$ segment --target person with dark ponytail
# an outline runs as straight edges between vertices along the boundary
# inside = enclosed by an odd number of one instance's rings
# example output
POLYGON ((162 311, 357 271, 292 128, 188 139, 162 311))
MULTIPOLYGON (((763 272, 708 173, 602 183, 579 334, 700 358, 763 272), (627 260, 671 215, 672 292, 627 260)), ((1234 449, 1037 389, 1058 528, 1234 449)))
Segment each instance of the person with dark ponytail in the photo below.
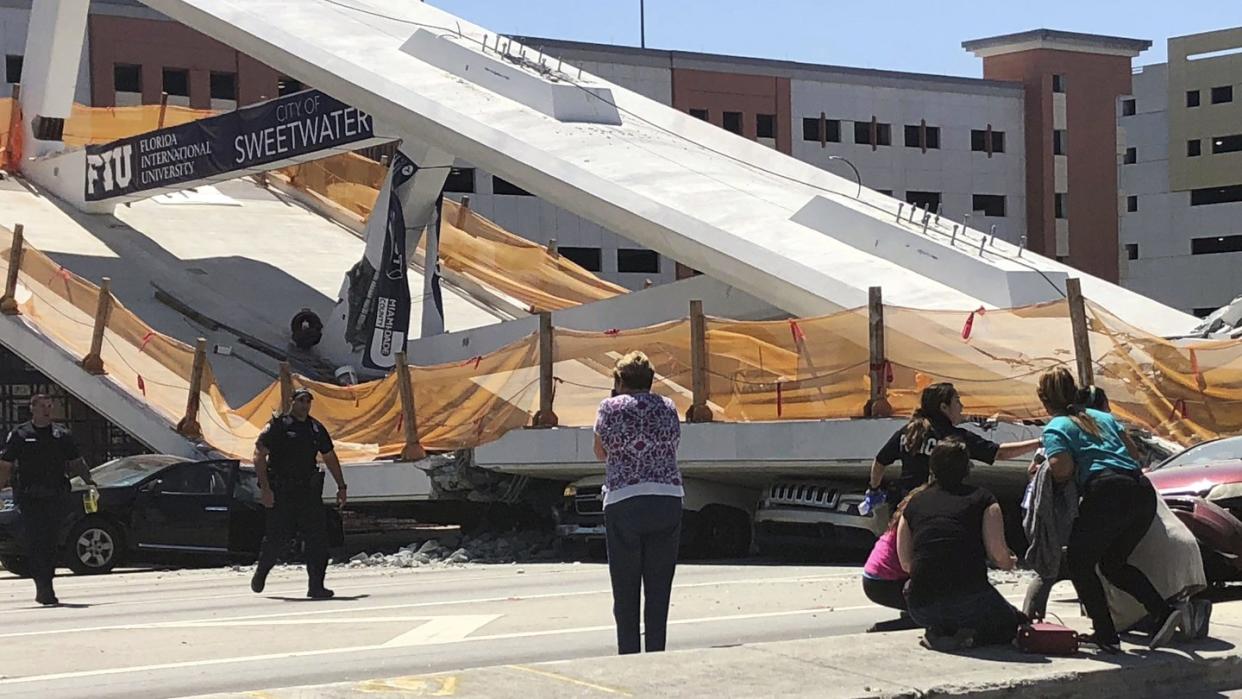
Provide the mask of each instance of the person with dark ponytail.
POLYGON ((1096 573, 1096 567, 1113 585, 1137 599, 1155 622, 1155 630, 1148 644, 1153 649, 1167 643, 1184 616, 1180 606, 1170 606, 1143 572, 1128 563, 1128 559, 1155 519, 1158 497, 1123 438, 1124 431, 1110 413, 1083 406, 1083 398, 1070 372, 1062 366, 1045 372, 1039 379, 1038 396, 1052 418, 1043 431, 1043 446, 1054 481, 1075 481, 1082 498, 1068 541, 1067 562, 1074 587, 1095 629, 1087 641, 1110 653, 1120 652, 1119 639, 1102 584, 1096 573))
POLYGON ((881 489, 886 467, 898 460, 902 462, 901 475, 893 489, 894 502, 898 501, 914 489, 929 482, 929 456, 937 444, 949 437, 954 437, 965 445, 971 459, 987 464, 1018 457, 1039 447, 1039 439, 1002 444, 994 442, 958 426, 963 418, 963 406, 958 392, 951 383, 938 383, 923 389, 919 406, 907 424, 897 431, 879 451, 871 468, 868 495, 869 503, 882 502, 889 498, 881 489))

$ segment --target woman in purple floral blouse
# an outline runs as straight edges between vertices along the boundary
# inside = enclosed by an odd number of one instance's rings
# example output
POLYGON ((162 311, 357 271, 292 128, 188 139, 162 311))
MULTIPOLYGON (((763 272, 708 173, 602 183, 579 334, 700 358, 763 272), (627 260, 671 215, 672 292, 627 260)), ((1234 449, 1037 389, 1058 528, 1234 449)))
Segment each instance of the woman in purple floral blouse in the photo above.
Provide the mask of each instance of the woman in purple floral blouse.
POLYGON ((631 352, 616 363, 613 396, 600 403, 595 428, 595 454, 607 464, 604 491, 607 548, 620 655, 640 652, 639 610, 643 590, 646 598, 643 619, 646 629, 646 652, 656 652, 665 650, 668 611, 680 536, 683 489, 676 456, 680 435, 680 420, 671 400, 649 392, 655 374, 649 359, 643 352, 631 352))

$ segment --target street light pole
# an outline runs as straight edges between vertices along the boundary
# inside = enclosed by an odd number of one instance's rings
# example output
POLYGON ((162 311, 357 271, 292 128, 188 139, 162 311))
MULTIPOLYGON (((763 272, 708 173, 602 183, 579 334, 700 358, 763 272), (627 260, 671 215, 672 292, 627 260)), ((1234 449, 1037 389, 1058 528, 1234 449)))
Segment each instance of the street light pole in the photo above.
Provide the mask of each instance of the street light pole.
POLYGON ((640 47, 645 49, 645 0, 639 0, 640 6, 640 47))
POLYGON ((836 155, 832 155, 827 158, 831 161, 841 161, 847 164, 853 171, 857 182, 858 188, 855 199, 861 197, 861 177, 859 171, 851 161, 841 156, 836 155))

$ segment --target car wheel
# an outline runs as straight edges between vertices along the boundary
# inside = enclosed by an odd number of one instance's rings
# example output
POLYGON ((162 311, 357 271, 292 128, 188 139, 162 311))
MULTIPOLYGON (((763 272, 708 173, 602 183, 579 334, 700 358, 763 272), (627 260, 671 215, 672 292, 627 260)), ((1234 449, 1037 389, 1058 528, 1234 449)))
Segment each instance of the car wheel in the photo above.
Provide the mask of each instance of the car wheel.
POLYGON ((704 508, 699 514, 694 540, 695 553, 713 558, 736 558, 748 555, 751 547, 752 531, 750 520, 746 512, 728 507, 715 506, 704 508))
POLYGON ((18 556, 4 556, 0 558, 0 565, 6 570, 19 577, 29 577, 29 569, 27 561, 23 558, 18 556))
POLYGON ((73 572, 84 575, 108 573, 115 567, 122 553, 122 539, 118 527, 103 518, 92 517, 83 520, 74 527, 66 543, 67 553, 67 564, 73 572))

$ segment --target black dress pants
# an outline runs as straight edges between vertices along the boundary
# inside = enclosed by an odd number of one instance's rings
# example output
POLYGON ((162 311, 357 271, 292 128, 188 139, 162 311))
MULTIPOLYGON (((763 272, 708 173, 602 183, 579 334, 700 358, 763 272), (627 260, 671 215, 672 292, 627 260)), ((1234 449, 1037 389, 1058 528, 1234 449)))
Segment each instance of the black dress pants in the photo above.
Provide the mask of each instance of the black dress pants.
POLYGON ((645 624, 647 652, 665 651, 667 632, 667 617, 679 546, 682 512, 682 498, 659 495, 640 495, 608 505, 605 509, 607 552, 613 595, 619 654, 640 653, 640 606, 645 592, 645 604, 642 608, 642 617, 645 624))

